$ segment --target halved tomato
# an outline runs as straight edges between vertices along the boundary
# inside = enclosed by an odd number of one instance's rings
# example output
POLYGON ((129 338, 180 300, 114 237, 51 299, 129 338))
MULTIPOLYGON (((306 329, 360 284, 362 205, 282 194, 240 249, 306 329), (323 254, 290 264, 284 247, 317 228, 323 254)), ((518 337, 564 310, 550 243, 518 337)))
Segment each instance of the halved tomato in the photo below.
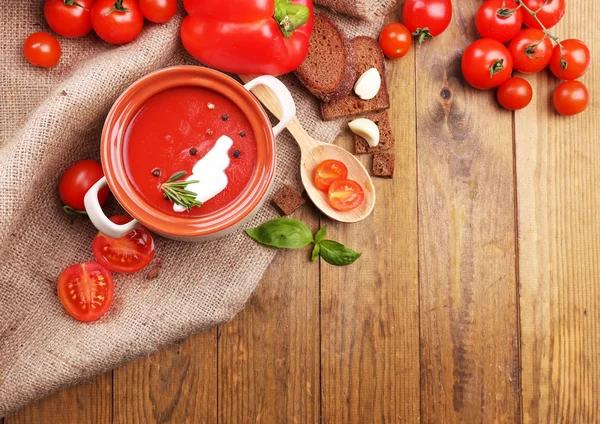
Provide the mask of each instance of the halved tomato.
POLYGON ((362 186, 353 180, 341 179, 333 182, 329 187, 328 194, 329 202, 333 208, 342 211, 354 209, 361 205, 364 199, 364 192, 362 186))
POLYGON ((327 192, 333 181, 340 179, 346 179, 348 175, 348 170, 345 164, 336 160, 325 160, 318 165, 314 173, 314 178, 315 186, 320 190, 327 192))
POLYGON ((58 280, 58 295, 61 302, 66 310, 75 319, 86 322, 90 322, 98 319, 104 315, 110 308, 114 297, 114 285, 112 277, 109 270, 94 261, 90 261, 83 264, 78 264, 72 265, 63 271, 58 280))
MULTIPOLYGON (((146 228, 139 226, 124 236, 118 239, 114 239, 100 233, 96 236, 92 244, 92 251, 97 261, 102 265, 113 271, 121 273, 134 273, 146 267, 151 261, 154 255, 154 242, 152 236, 146 228)), ((132 217, 120 215, 109 218, 111 221, 117 224, 124 224, 132 220, 132 217)))

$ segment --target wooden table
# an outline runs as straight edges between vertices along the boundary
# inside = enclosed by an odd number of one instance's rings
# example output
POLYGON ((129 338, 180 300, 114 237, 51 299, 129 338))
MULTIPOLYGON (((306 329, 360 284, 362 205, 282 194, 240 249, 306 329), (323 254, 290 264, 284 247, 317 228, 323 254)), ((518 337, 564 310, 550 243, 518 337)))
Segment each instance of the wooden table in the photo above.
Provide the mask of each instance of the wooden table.
MULTIPOLYGON (((499 109, 491 92, 479 92, 464 85, 460 70, 461 51, 476 37, 473 20, 479 1, 455 0, 454 22, 448 32, 399 61, 388 63, 397 159, 395 179, 376 181, 378 203, 372 217, 357 225, 339 225, 322 217, 309 205, 294 215, 314 228, 327 224, 330 236, 364 252, 356 265, 344 268, 309 263, 307 250, 281 253, 272 264, 245 310, 229 323, 99 377, 89 383, 61 391, 6 418, 4 424, 31 423, 245 423, 249 422, 282 423, 387 423, 504 422, 585 423, 600 422, 600 124, 598 101, 600 94, 600 68, 598 64, 584 77, 594 101, 587 113, 570 119, 557 116, 549 102, 557 81, 546 73, 528 77, 537 94, 529 108, 515 114, 499 109)), ((600 16, 600 2, 588 0, 568 1, 568 11, 556 34, 586 40, 600 59, 600 35, 594 29, 600 16)), ((349 136, 337 141, 350 148, 349 136)))

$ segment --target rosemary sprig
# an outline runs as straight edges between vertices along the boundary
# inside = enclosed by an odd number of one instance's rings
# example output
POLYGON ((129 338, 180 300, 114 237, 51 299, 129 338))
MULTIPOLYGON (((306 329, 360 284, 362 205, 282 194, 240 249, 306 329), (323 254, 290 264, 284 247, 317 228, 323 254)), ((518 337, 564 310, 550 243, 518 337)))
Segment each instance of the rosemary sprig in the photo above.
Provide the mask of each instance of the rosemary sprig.
POLYGON ((203 204, 196 199, 197 193, 187 190, 186 187, 191 184, 200 182, 196 180, 182 181, 178 181, 186 175, 186 171, 181 171, 172 175, 166 182, 161 185, 164 197, 168 200, 183 207, 188 211, 193 207, 199 207, 203 204))

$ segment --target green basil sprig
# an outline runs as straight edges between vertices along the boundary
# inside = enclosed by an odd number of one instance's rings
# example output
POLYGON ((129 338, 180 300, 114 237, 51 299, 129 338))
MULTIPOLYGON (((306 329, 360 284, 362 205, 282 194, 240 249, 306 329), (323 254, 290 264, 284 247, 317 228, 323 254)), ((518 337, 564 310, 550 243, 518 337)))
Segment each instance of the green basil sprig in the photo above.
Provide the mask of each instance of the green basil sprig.
POLYGON ((362 255, 340 243, 330 240, 325 240, 327 225, 320 229, 313 238, 312 232, 303 222, 288 218, 279 218, 267 222, 256 228, 246 230, 247 234, 259 243, 274 247, 288 249, 294 249, 303 248, 314 242, 314 246, 311 257, 312 261, 315 263, 319 256, 332 265, 341 266, 350 265, 362 255))

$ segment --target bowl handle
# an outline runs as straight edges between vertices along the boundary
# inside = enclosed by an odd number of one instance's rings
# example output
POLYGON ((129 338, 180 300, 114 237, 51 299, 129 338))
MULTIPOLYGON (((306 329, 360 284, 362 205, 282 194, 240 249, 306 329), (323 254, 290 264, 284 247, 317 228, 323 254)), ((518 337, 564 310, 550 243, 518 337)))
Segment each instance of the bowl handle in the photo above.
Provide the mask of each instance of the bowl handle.
MULTIPOLYGON (((279 103, 281 111, 281 118, 279 123, 273 128, 273 132, 276 137, 282 132, 296 115, 296 107, 292 96, 290 92, 287 88, 281 81, 274 77, 269 75, 262 75, 248 82, 248 83, 243 86, 250 91, 256 86, 263 85, 269 88, 275 95, 279 103)), ((271 110, 271 104, 266 106, 271 110)))
POLYGON ((125 235, 134 229, 139 225, 138 221, 134 219, 128 223, 119 225, 112 222, 108 218, 104 213, 98 201, 98 193, 107 183, 106 177, 103 177, 90 188, 84 197, 85 208, 89 218, 96 228, 102 233, 111 238, 119 238, 125 235))

